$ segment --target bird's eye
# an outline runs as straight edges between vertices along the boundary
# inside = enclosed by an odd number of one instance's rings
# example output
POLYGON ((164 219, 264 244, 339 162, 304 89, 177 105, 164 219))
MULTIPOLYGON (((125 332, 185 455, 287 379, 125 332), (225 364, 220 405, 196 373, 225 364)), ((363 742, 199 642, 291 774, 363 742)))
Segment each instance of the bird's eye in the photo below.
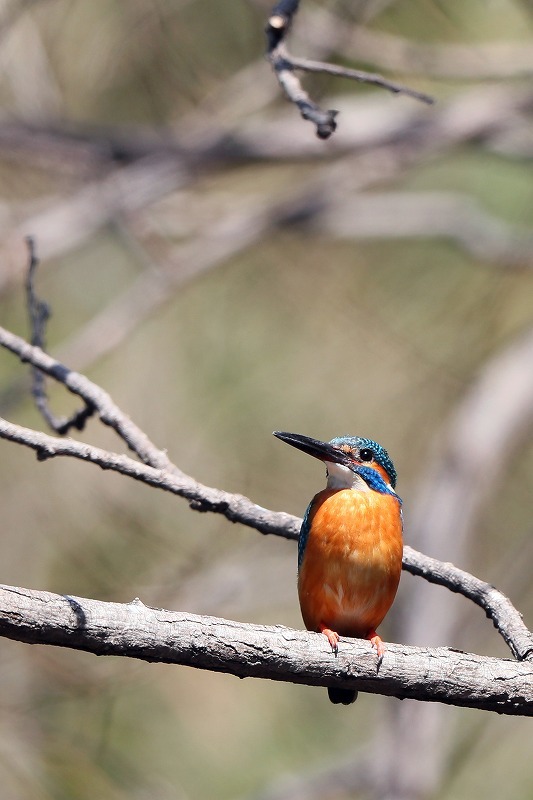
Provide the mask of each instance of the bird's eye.
POLYGON ((359 453, 359 457, 361 461, 368 462, 373 460, 374 456, 372 449, 366 448, 362 448, 359 453))

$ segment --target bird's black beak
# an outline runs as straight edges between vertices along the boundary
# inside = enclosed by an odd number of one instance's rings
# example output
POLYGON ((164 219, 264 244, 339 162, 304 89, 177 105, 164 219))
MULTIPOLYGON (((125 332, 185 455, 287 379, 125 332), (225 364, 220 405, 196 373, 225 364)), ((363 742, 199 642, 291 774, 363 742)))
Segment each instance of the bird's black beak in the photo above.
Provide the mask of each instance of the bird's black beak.
POLYGON ((302 435, 286 432, 274 431, 273 435, 283 441, 324 462, 337 463, 347 466, 351 463, 348 455, 331 444, 302 435))

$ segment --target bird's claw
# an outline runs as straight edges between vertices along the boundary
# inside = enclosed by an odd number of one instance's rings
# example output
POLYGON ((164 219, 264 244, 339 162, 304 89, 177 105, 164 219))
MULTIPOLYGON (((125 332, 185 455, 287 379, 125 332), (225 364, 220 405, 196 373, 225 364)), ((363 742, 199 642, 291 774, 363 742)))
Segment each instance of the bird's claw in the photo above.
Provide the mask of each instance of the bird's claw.
POLYGON ((340 637, 338 633, 326 627, 321 625, 319 630, 326 636, 333 652, 336 656, 338 653, 338 645, 340 637))
POLYGON ((371 642, 372 647, 376 649, 378 658, 378 666, 380 665, 383 659, 386 649, 385 644, 379 635, 374 631, 376 630, 371 630, 366 638, 371 642))

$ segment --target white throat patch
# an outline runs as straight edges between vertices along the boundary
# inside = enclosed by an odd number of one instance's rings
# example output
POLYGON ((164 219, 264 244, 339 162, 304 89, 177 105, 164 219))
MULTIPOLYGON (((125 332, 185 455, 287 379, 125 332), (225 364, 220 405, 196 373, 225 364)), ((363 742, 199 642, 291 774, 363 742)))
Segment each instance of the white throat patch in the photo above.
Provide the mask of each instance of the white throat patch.
POLYGON ((355 473, 347 467, 338 463, 326 462, 327 476, 327 489, 352 489, 362 491, 370 491, 370 489, 361 476, 355 473))

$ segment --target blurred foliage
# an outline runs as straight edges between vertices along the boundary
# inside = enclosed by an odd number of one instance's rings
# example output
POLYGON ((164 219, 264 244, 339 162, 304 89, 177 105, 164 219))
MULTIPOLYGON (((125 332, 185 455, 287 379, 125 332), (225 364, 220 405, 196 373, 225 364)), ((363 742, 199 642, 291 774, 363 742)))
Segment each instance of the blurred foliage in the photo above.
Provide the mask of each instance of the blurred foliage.
MULTIPOLYGON (((368 435, 384 443, 395 459, 407 516, 435 438, 486 362, 533 322, 533 273, 480 261, 445 239, 341 242, 321 231, 288 226, 276 230, 176 291, 116 349, 85 369, 182 469, 206 484, 246 494, 263 506, 300 514, 323 480, 320 468, 270 437, 273 429, 291 430, 325 438, 344 433, 368 435)), ((304 772, 362 748, 395 707, 396 700, 363 695, 348 711, 329 705, 324 691, 89 655, 4 641, 0 654, 4 690, 0 706, 0 784, 7 799, 248 798, 287 774, 304 772)), ((189 510, 185 502, 82 464, 57 460, 39 464, 31 453, 4 443, 0 467, 3 534, 0 546, 3 583, 120 601, 140 596, 144 603, 272 624, 301 625, 295 592, 295 546, 189 510)), ((198 113, 209 136, 211 111, 228 81, 261 58, 268 2, 197 0, 5 1, 0 22, 5 49, 0 84, 1 119, 76 131, 148 130, 167 136, 198 113)), ((130 240, 134 232, 151 259, 188 236, 178 189, 124 224, 116 220, 41 267, 37 287, 53 308, 48 347, 55 354, 148 267, 130 240)), ((415 0, 411 2, 303 2, 301 15, 328 9, 345 21, 427 44, 533 41, 533 18, 527 1, 415 0)), ((452 731, 445 774, 435 796, 443 800, 531 796, 533 789, 528 721, 445 708, 452 731)), ((531 499, 533 487, 533 447, 527 438, 475 526, 463 566, 507 592, 531 625, 533 621, 531 499)), ((407 168, 383 189, 466 192, 499 218, 529 231, 533 225, 533 167, 528 157, 505 157, 471 141, 407 168)), ((84 187, 104 167, 18 156, 0 149, 0 222, 5 238, 15 225, 84 187)), ((321 164, 321 158, 303 162, 241 162, 203 170, 190 192, 200 200, 210 199, 214 221, 241 194, 244 206, 275 188, 288 192, 321 164)), ((2 413, 20 424, 42 427, 29 398, 27 370, 6 353, 0 359, 2 413)), ((441 643, 498 655, 507 653, 479 610, 441 590, 443 605, 456 601, 460 609, 456 640, 441 643)), ((0 299, 2 324, 21 334, 27 333, 21 265, 0 299)), ((346 98, 369 90, 329 79, 306 81, 320 96, 341 90, 346 98)), ((461 82, 429 80, 422 73, 414 82, 441 98, 453 96, 461 82)), ((249 114, 259 122, 288 109, 275 88, 270 102, 249 114)), ((83 436, 98 446, 117 448, 113 434, 92 422, 83 436)), ((72 398, 50 385, 51 404, 59 411, 72 408, 72 398)), ((240 124, 222 109, 216 124, 240 124)), ((346 60, 346 52, 330 52, 329 59, 346 60)), ((390 103, 412 103, 408 98, 385 98, 390 103)), ((393 622, 383 629, 394 640, 393 622)))

